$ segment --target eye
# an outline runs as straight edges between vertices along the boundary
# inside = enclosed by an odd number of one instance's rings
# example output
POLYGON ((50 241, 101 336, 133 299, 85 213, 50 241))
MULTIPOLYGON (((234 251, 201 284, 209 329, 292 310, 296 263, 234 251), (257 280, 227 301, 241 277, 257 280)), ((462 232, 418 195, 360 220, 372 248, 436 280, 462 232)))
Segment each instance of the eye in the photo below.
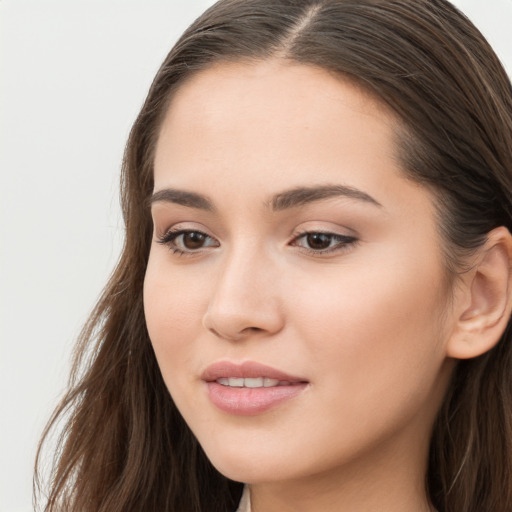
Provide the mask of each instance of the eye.
POLYGON ((179 230, 173 231, 171 230, 158 240, 158 243, 168 246, 174 253, 183 254, 198 252, 202 249, 210 247, 218 247, 219 243, 214 239, 205 233, 200 231, 190 230, 179 230))
POLYGON ((292 241, 291 245, 300 247, 310 252, 318 254, 327 253, 345 249, 357 242, 356 238, 352 236, 323 232, 306 232, 298 236, 292 241))

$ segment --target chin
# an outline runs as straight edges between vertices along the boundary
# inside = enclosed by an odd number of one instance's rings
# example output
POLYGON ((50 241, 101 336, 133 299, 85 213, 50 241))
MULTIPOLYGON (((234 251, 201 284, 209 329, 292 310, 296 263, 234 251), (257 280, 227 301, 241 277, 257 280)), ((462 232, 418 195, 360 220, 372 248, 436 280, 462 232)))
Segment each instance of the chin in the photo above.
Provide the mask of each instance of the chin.
POLYGON ((293 478, 293 476, 286 473, 277 473, 273 470, 265 466, 261 466, 252 464, 246 464, 245 467, 232 465, 233 464, 217 465, 213 466, 223 475, 231 480, 251 484, 259 484, 279 481, 293 478))
POLYGON ((290 472, 290 468, 293 464, 288 463, 285 457, 280 456, 278 450, 273 450, 273 455, 262 453, 261 449, 257 455, 254 452, 255 450, 246 451, 234 445, 231 445, 221 452, 215 449, 211 451, 205 450, 207 456, 214 467, 224 476, 232 480, 240 482, 255 484, 286 479, 295 477, 290 472))

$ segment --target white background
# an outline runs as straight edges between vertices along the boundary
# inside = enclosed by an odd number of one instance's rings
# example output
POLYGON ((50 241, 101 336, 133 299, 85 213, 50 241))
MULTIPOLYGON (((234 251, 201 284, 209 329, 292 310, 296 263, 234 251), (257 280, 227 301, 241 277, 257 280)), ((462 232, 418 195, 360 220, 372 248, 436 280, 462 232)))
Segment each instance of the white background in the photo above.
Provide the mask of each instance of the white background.
MULTIPOLYGON (((27 512, 31 509, 31 481, 33 460, 38 437, 66 382, 72 345, 117 259, 121 246, 123 229, 118 204, 118 178, 123 149, 129 131, 157 68, 178 36, 213 0, 0 0, 0 512, 27 512)), ((490 40, 511 74, 512 70, 512 0, 460 0, 455 3, 462 8, 490 40)))

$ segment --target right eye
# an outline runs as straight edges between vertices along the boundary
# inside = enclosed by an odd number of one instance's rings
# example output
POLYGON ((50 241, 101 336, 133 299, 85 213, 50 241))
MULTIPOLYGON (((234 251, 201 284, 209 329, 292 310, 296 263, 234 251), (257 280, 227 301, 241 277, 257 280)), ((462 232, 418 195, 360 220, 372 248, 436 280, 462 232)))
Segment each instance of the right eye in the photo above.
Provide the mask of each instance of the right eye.
POLYGON ((321 256, 332 253, 341 253, 357 243, 357 239, 354 237, 335 233, 316 231, 309 232, 304 232, 298 235, 290 244, 299 247, 313 255, 321 256))
POLYGON ((171 230, 158 240, 158 243, 166 246, 175 253, 180 254, 190 254, 209 247, 218 247, 219 243, 214 239, 205 233, 197 230, 179 230, 173 231, 171 230))

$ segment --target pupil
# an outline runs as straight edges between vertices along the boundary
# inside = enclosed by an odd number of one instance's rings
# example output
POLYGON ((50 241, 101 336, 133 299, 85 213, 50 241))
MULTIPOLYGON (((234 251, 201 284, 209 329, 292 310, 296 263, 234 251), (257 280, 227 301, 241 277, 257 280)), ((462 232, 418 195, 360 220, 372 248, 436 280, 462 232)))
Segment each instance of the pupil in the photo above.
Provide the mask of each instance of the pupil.
POLYGON ((310 248, 317 249, 324 249, 328 248, 331 242, 331 236, 326 234, 317 233, 307 235, 307 242, 310 248))
POLYGON ((190 232, 183 235, 183 240, 184 246, 188 249, 197 249, 202 247, 204 243, 205 237, 202 233, 194 232, 190 232))

